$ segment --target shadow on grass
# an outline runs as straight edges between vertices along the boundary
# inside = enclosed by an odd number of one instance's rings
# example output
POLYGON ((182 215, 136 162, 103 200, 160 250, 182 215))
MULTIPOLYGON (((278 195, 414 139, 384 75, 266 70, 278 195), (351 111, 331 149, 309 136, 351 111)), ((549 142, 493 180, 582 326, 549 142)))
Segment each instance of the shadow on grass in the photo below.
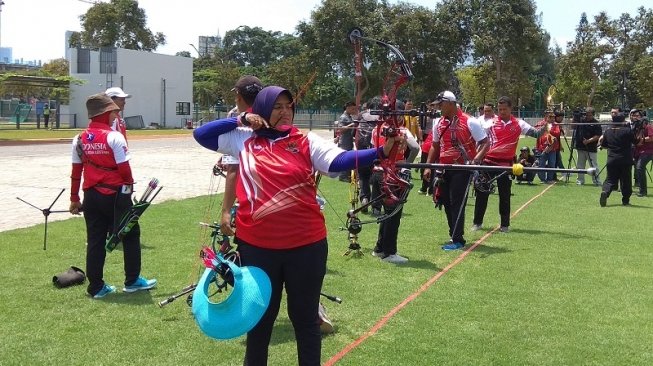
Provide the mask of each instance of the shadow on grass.
POLYGON ((441 270, 436 264, 430 261, 424 260, 409 260, 408 262, 401 264, 397 265, 398 267, 403 268, 408 268, 423 269, 437 272, 441 270))
POLYGON ((154 306, 156 303, 151 294, 149 290, 134 292, 136 293, 126 293, 122 292, 121 288, 118 288, 115 293, 107 295, 107 296, 101 299, 97 299, 96 301, 108 302, 109 303, 129 305, 140 306, 145 305, 150 306, 154 306))
POLYGON ((471 252, 479 254, 479 258, 486 258, 491 255, 508 253, 513 251, 508 249, 499 247, 495 247, 483 245, 479 245, 471 252))

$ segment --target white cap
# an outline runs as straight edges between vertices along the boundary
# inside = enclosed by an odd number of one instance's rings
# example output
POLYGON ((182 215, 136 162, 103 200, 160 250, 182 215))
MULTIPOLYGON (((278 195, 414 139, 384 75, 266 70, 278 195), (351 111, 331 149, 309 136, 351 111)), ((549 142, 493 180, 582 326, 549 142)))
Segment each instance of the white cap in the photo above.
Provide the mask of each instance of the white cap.
POLYGON ((452 93, 454 92, 448 91, 443 91, 445 92, 442 92, 436 97, 436 101, 441 102, 451 102, 456 103, 457 101, 455 94, 452 93))
POLYGON ((119 87, 110 87, 112 88, 108 88, 105 92, 105 96, 106 95, 110 97, 114 97, 129 98, 131 97, 131 95, 126 93, 119 87))

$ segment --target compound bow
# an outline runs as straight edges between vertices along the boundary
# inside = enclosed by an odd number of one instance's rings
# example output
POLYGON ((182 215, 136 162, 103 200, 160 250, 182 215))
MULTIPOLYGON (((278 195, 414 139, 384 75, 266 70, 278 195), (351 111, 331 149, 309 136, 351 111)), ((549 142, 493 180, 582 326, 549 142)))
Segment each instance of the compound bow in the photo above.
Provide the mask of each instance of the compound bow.
MULTIPOLYGON (((394 137, 399 134, 399 123, 398 118, 406 114, 406 111, 396 111, 396 98, 398 89, 412 79, 413 75, 408 62, 400 51, 394 46, 385 42, 364 36, 361 28, 354 28, 348 33, 348 38, 355 50, 355 72, 358 90, 356 98, 357 106, 361 101, 360 89, 363 59, 362 52, 362 41, 369 41, 387 49, 394 57, 394 61, 386 75, 381 97, 381 110, 371 110, 369 114, 379 116, 376 125, 376 136, 383 136, 387 138, 394 137)), ((351 242, 356 244, 358 248, 350 248, 346 254, 353 250, 359 250, 360 246, 355 242, 356 236, 361 230, 361 224, 379 223, 397 214, 405 202, 412 185, 410 181, 410 176, 400 174, 396 166, 398 144, 395 143, 387 157, 379 155, 380 165, 383 172, 383 179, 382 192, 380 196, 357 208, 352 207, 347 214, 347 221, 345 229, 349 231, 351 242), (392 211, 369 221, 361 221, 358 217, 358 213, 381 200, 387 205, 395 207, 392 211)))

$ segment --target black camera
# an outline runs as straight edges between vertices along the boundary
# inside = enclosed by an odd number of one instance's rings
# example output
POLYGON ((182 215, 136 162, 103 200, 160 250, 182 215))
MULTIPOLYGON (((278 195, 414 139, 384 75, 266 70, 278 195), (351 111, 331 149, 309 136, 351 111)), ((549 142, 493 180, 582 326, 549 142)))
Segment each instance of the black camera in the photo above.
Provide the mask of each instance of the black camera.
POLYGON ((398 135, 398 129, 394 127, 383 127, 381 131, 381 136, 388 137, 394 137, 398 135))
POLYGON ((642 119, 635 121, 631 121, 632 129, 636 131, 638 131, 642 129, 644 124, 644 120, 642 119))
POLYGON ((572 111, 573 122, 576 123, 581 123, 584 118, 586 114, 586 110, 583 108, 578 108, 572 111))

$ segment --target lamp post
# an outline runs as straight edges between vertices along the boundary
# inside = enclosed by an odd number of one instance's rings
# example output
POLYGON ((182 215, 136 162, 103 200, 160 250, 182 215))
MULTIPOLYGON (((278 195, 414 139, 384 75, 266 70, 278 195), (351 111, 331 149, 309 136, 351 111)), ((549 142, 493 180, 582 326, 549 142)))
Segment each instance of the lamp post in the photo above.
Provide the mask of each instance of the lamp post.
POLYGON ((202 56, 202 55, 195 46, 191 43, 188 44, 192 47, 193 47, 193 48, 197 53, 199 58, 203 57, 202 56))
POLYGON ((0 47, 2 46, 1 39, 1 20, 2 6, 5 5, 5 2, 1 0, 0 1, 0 47))

